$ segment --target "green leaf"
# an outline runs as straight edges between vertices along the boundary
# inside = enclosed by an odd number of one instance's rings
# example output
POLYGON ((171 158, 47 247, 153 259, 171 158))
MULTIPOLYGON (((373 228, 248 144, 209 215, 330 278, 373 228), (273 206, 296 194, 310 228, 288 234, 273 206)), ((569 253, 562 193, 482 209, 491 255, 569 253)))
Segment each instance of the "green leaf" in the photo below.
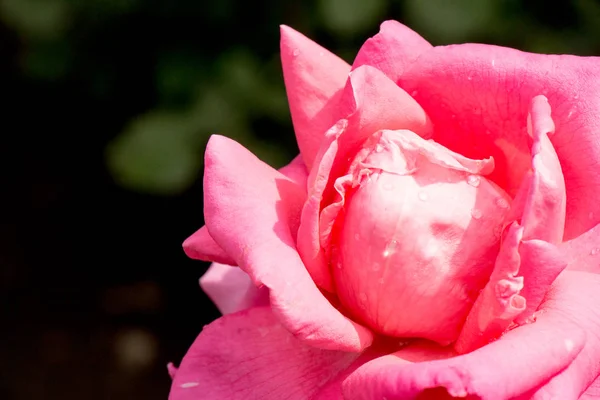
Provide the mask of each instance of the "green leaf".
POLYGON ((153 111, 134 120, 107 148, 106 152, 107 164, 116 182, 123 186, 133 190, 157 194, 171 195, 180 193, 189 187, 198 177, 202 159, 195 146, 191 145, 189 138, 194 134, 193 129, 185 115, 163 111, 153 111))

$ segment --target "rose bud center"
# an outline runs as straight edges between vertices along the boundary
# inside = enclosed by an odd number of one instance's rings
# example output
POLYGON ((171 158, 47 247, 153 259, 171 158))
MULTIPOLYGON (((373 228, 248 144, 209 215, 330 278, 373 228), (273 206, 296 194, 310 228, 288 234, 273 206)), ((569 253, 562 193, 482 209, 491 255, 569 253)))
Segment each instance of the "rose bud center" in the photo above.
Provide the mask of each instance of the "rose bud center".
POLYGON ((444 344, 456 340, 467 315, 479 292, 485 285, 492 271, 511 199, 503 190, 483 176, 493 171, 493 160, 472 160, 455 153, 432 141, 424 140, 411 131, 379 131, 371 137, 353 161, 343 191, 338 190, 345 203, 334 224, 331 241, 335 249, 332 253, 333 275, 340 301, 353 316, 380 333, 396 337, 422 337, 444 344))

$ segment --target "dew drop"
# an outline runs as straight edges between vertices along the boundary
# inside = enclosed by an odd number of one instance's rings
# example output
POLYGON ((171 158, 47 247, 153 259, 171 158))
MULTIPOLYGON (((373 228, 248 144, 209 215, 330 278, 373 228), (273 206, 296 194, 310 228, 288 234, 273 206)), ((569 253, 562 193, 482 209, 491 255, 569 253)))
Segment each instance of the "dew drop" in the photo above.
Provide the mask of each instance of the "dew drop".
POLYGON ((482 213, 481 210, 477 209, 473 209, 471 212, 471 214, 473 218, 478 220, 479 219, 482 217, 482 213))
POLYGON ((292 55, 295 57, 297 57, 299 54, 299 49, 298 51, 297 49, 293 51, 292 55))
POLYGON ((181 388, 190 388, 199 386, 199 383, 197 382, 188 382, 180 385, 181 388))
POLYGON ((470 76, 469 75, 467 79, 470 81, 472 80, 472 77, 470 76))
POLYGON ((383 150, 383 146, 381 144, 377 144, 375 148, 375 150, 377 153, 381 153, 383 150))
POLYGON ((472 186, 474 187, 478 187, 480 183, 480 177, 476 175, 469 175, 467 178, 467 183, 472 186))
POLYGON ((509 206, 509 205, 508 201, 501 197, 496 200, 496 205, 501 208, 504 209, 508 208, 509 206))
POLYGON ((412 97, 415 97, 418 93, 417 89, 416 91, 415 89, 411 94, 412 97))
POLYGON ((424 202, 428 200, 429 199, 429 195, 425 192, 421 191, 418 195, 419 200, 424 201, 424 202))
POLYGON ((592 255, 596 255, 600 253, 600 248, 595 248, 591 250, 590 253, 592 255))
POLYGON ((394 252, 396 247, 397 247, 398 242, 395 240, 391 240, 387 245, 383 253, 383 257, 387 257, 392 253, 394 252))

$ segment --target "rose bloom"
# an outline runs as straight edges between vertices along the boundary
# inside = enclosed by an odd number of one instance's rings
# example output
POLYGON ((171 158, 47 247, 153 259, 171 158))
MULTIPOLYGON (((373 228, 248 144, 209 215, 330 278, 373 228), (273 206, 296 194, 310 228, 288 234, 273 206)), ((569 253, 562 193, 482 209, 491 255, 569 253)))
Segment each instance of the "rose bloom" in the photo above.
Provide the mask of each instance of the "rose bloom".
POLYGON ((177 369, 172 367, 171 400, 220 399, 376 400, 387 399, 600 399, 600 166, 600 59, 560 55, 536 55, 496 46, 473 44, 433 47, 413 31, 394 21, 383 22, 380 32, 362 46, 352 66, 287 26, 281 27, 281 55, 285 82, 300 155, 277 172, 234 141, 213 135, 207 146, 204 181, 204 210, 206 225, 184 242, 185 252, 192 258, 215 262, 199 282, 225 316, 205 327, 177 369))

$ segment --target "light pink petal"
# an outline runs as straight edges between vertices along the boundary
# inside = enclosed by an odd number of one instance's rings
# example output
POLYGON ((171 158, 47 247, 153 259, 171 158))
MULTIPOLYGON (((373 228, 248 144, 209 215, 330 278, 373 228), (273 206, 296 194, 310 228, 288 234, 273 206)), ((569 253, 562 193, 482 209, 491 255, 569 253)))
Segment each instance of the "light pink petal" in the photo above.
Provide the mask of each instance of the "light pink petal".
POLYGON ((298 185, 302 187, 306 188, 307 184, 308 175, 308 171, 302 159, 302 155, 297 155, 291 162, 285 166, 279 169, 279 173, 280 172, 298 185))
POLYGON ((580 398, 580 400, 595 400, 600 399, 600 375, 599 375, 594 382, 586 391, 580 398))
POLYGON ((554 125, 550 115, 551 111, 547 99, 543 96, 536 96, 531 103, 529 118, 530 122, 530 133, 533 139, 533 143, 531 147, 532 163, 532 173, 528 196, 524 206, 521 224, 524 228, 524 240, 532 239, 541 240, 554 244, 561 244, 564 230, 566 197, 565 185, 560 163, 548 136, 554 133, 554 125))
POLYGON ((519 253, 521 260, 521 264, 518 275, 522 276, 525 284, 520 294, 526 301, 526 308, 514 321, 519 324, 526 323, 533 315, 543 300, 554 281, 567 266, 567 260, 557 246, 541 240, 525 240, 520 243, 519 249, 519 253))
POLYGON ((363 65, 369 65, 374 67, 381 71, 389 78, 396 83, 409 65, 416 60, 419 55, 432 47, 429 43, 418 34, 407 27, 396 21, 390 20, 381 24, 379 33, 365 42, 358 53, 351 68, 355 69, 363 65))
POLYGON ((229 265, 235 265, 235 263, 232 259, 213 239, 205 225, 184 241, 183 246, 184 251, 187 256, 193 259, 204 261, 212 261, 229 265))
POLYGON ((494 157, 497 167, 491 178, 511 194, 515 194, 529 166, 528 136, 525 123, 531 98, 541 94, 548 98, 556 128, 551 140, 558 156, 566 184, 567 197, 565 239, 569 240, 588 230, 600 222, 600 202, 595 200, 600 197, 600 157, 600 143, 597 139, 597 133, 600 129, 600 96, 600 78, 597 72, 600 67, 600 58, 531 54, 501 47, 472 44, 455 46, 436 47, 422 54, 400 78, 400 85, 418 101, 437 128, 434 138, 439 143, 470 158, 494 157))
POLYGON ((600 368, 599 339, 593 332, 599 332, 600 317, 593 305, 598 303, 600 277, 571 276, 558 278, 555 288, 549 294, 535 323, 521 326, 505 334, 498 340, 470 353, 454 357, 442 348, 432 348, 428 357, 434 361, 423 361, 425 354, 415 358, 408 353, 410 346, 387 357, 385 362, 374 360, 357 369, 344 383, 345 400, 367 400, 384 398, 391 400, 425 398, 438 399, 451 398, 447 395, 477 399, 498 400, 517 398, 534 390, 541 390, 541 386, 550 380, 544 399, 576 399, 595 378, 600 368))
POLYGON ((239 268, 217 263, 213 263, 206 272, 200 279, 199 283, 204 292, 210 297, 222 314, 228 314, 253 307, 269 305, 269 294, 266 288, 257 288, 246 273, 239 268))
POLYGON ((576 238, 564 243, 560 246, 561 250, 567 259, 569 270, 584 271, 600 274, 600 224, 576 238))
MULTIPOLYGON (((581 331, 587 333, 585 345, 583 349, 576 359, 566 369, 546 383, 530 398, 534 400, 557 399, 578 399, 600 373, 600 325, 600 311, 597 306, 600 302, 600 275, 581 272, 568 272, 563 274, 557 279, 542 308, 546 313, 562 312, 565 318, 577 325, 581 331)), ((569 347, 577 347, 572 339, 564 343, 569 347)))
POLYGON ((317 347, 353 351, 359 351, 370 345, 373 335, 365 328, 344 317, 322 294, 316 287, 299 256, 294 242, 301 211, 306 195, 306 190, 262 162, 236 142, 215 134, 209 141, 206 152, 204 184, 205 191, 204 195, 205 215, 209 231, 217 243, 234 259, 241 269, 248 273, 256 285, 265 285, 270 291, 270 300, 273 310, 285 327, 297 337, 317 347))
POLYGON ((515 222, 509 228, 503 241, 491 276, 485 287, 479 295, 466 320, 459 337, 454 347, 460 353, 467 353, 480 347, 499 337, 509 326, 517 315, 524 311, 526 307, 526 300, 519 294, 523 287, 523 278, 517 275, 522 262, 519 252, 519 246, 523 233, 523 228, 515 222))
POLYGON ((321 211, 322 196, 328 182, 332 165, 337 154, 337 140, 347 127, 347 120, 342 119, 326 133, 317 157, 318 162, 312 170, 308 179, 309 194, 303 208, 297 238, 297 245, 299 253, 314 282, 321 288, 330 292, 334 292, 333 282, 327 258, 320 242, 320 234, 319 215, 321 211))
POLYGON ((313 162, 324 134, 341 116, 336 112, 341 94, 351 68, 346 62, 298 32, 282 24, 281 29, 281 57, 284 77, 291 114, 296 136, 302 157, 308 169, 312 168, 313 162))
POLYGON ((204 328, 184 358, 173 382, 169 399, 176 400, 223 399, 230 400, 304 400, 309 399, 318 392, 321 387, 350 365, 357 358, 359 354, 317 349, 309 346, 293 337, 279 322, 269 308, 254 308, 223 317, 204 328))

